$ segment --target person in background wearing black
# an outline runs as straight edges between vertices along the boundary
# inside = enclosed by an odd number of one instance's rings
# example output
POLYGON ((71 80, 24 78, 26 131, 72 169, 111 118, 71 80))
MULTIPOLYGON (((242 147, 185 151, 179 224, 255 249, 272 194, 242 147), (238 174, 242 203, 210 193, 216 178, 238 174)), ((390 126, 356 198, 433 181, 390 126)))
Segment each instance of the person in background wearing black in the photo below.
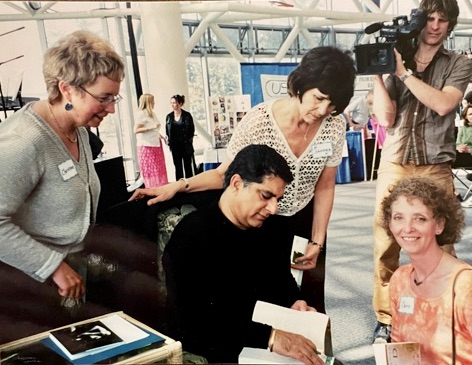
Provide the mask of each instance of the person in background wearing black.
POLYGON ((287 232, 274 241, 268 239, 268 232, 273 229, 270 218, 277 212, 278 202, 283 196, 286 185, 294 179, 285 159, 272 148, 264 145, 248 145, 239 152, 227 169, 224 179, 224 190, 220 198, 209 205, 185 216, 175 229, 164 251, 163 263, 166 274, 168 306, 169 330, 174 338, 182 342, 185 350, 204 357, 211 363, 237 363, 239 354, 244 347, 269 348, 276 353, 294 358, 306 364, 324 364, 316 352, 316 345, 301 335, 283 331, 252 321, 252 315, 256 302, 260 300, 303 311, 316 310, 301 299, 301 294, 291 273, 289 264, 290 250, 284 240, 292 241, 294 236, 287 232), (228 256, 224 254, 228 249, 232 250, 228 256))
POLYGON ((166 132, 168 139, 168 143, 171 150, 175 169, 176 179, 177 181, 182 178, 188 178, 195 175, 196 169, 194 154, 193 141, 195 127, 192 115, 181 107, 185 104, 185 96, 177 94, 171 97, 171 104, 173 111, 166 116, 166 132))

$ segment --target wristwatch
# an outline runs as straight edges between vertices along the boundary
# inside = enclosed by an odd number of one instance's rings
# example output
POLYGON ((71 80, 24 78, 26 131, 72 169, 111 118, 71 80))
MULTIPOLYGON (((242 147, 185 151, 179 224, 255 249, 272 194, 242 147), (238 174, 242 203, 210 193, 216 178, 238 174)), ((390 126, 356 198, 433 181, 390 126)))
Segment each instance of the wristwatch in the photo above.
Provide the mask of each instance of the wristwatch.
POLYGON ((403 82, 409 77, 412 75, 413 75, 413 71, 411 69, 407 69, 405 74, 404 74, 400 76, 399 75, 399 79, 403 82))

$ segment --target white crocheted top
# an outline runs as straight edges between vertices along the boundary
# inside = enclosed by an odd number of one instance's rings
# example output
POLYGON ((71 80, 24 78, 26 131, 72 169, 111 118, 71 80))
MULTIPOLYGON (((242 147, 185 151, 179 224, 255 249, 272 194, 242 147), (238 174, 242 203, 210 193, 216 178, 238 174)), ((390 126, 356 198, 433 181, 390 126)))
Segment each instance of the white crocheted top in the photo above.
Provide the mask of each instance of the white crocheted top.
POLYGON ((299 157, 295 156, 272 114, 272 106, 276 100, 271 100, 257 105, 246 114, 235 129, 227 149, 227 156, 231 161, 239 150, 250 144, 263 144, 272 147, 284 157, 288 163, 294 177, 293 182, 286 187, 283 199, 279 203, 279 210, 277 214, 291 216, 305 207, 313 197, 316 184, 325 166, 332 167, 339 165, 342 159, 342 152, 345 139, 345 121, 339 116, 325 118, 309 146, 299 157), (332 153, 328 156, 323 156, 317 150, 324 149, 328 143, 332 145, 332 153))

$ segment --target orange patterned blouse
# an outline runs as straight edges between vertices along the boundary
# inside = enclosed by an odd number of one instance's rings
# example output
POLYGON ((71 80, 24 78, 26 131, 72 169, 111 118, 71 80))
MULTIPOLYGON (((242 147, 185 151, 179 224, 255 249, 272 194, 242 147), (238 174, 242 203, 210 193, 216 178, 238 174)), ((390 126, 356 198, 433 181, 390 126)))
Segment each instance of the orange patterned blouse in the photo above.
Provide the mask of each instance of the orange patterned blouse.
POLYGON ((392 342, 420 342, 422 364, 452 364, 452 288, 454 279, 460 270, 466 268, 470 269, 463 272, 459 275, 455 284, 455 319, 456 365, 462 365, 471 364, 472 358, 472 266, 465 263, 458 266, 454 272, 447 288, 443 294, 436 298, 427 298, 414 294, 410 284, 410 276, 414 266, 410 264, 402 266, 393 274, 390 283, 390 293, 392 308, 392 342))

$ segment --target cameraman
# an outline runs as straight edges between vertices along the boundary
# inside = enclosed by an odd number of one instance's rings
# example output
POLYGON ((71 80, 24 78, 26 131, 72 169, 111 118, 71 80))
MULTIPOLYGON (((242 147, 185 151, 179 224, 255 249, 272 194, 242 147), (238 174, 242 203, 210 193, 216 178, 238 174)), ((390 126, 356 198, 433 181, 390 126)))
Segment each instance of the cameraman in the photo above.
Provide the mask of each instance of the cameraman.
MULTIPOLYGON (((392 274, 398 268, 400 247, 380 225, 379 204, 388 192, 389 186, 404 177, 414 175, 430 176, 448 189, 454 190, 451 164, 455 158, 455 111, 461 100, 472 75, 472 61, 466 57, 444 49, 443 43, 456 24, 459 10, 456 0, 422 0, 419 7, 427 16, 427 23, 417 37, 417 46, 413 55, 402 60, 402 55, 395 51, 396 63, 395 73, 388 76, 384 82, 381 75, 376 75, 374 81, 374 111, 380 124, 389 129, 383 146, 378 175, 376 197, 376 210, 374 225, 374 286, 373 305, 378 321, 374 334, 374 342, 390 342, 391 322, 391 311, 388 285, 392 274), (404 64, 411 65, 411 70, 406 68, 404 64)), ((447 245, 442 249, 454 255, 455 251, 452 245, 447 245)), ((421 234, 415 231, 416 236, 421 234)))

